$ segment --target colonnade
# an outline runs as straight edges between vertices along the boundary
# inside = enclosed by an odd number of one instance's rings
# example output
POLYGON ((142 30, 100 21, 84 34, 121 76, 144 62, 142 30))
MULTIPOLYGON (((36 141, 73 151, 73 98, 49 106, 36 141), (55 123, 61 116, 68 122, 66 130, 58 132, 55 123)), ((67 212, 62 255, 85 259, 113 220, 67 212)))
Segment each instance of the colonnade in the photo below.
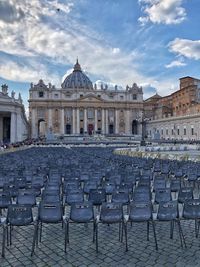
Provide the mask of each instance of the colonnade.
MULTIPOLYGON (((75 107, 70 110, 69 114, 66 113, 68 108, 63 108, 57 109, 58 116, 54 122, 54 108, 48 108, 44 120, 46 124, 46 132, 51 128, 53 133, 62 134, 71 134, 76 135, 86 133, 91 133, 101 132, 101 134, 121 134, 123 133, 127 135, 132 134, 132 122, 133 120, 132 111, 128 109, 123 109, 123 115, 121 115, 121 109, 113 108, 112 109, 106 108, 86 108, 75 107), (92 116, 88 114, 90 109, 92 110, 92 116), (55 130, 55 125, 58 127, 55 130), (66 130, 68 125, 68 131, 66 130), (112 111, 112 113, 109 112, 112 111)), ((40 118, 37 117, 37 109, 32 109, 31 119, 32 133, 32 137, 38 137, 38 130, 40 118)), ((138 132, 140 132, 140 126, 138 123, 138 132)))
POLYGON ((0 115, 0 141, 6 140, 8 143, 9 141, 12 143, 19 141, 23 140, 22 139, 21 135, 22 129, 20 114, 19 114, 16 112, 10 112, 10 114, 5 114, 7 115, 1 114, 0 115), (5 118, 6 120, 6 121, 4 120, 5 118))
MULTIPOLYGON (((80 134, 80 121, 84 121, 83 122, 83 129, 84 133, 88 132, 88 125, 91 124, 93 125, 93 132, 97 132, 99 128, 101 129, 101 133, 104 134, 108 134, 109 132, 109 125, 113 125, 115 135, 119 133, 119 110, 115 109, 115 112, 112 118, 112 121, 109 115, 108 109, 101 108, 101 114, 98 118, 98 109, 94 109, 94 114, 93 118, 88 118, 87 109, 88 108, 81 109, 82 111, 83 109, 83 118, 80 120, 80 108, 72 108, 72 117, 71 122, 72 130, 71 134, 80 134)), ((65 122, 64 115, 64 109, 61 109, 60 116, 60 131, 63 135, 65 133, 65 129, 64 122, 65 122)), ((49 116, 51 116, 51 111, 49 111, 49 116)))

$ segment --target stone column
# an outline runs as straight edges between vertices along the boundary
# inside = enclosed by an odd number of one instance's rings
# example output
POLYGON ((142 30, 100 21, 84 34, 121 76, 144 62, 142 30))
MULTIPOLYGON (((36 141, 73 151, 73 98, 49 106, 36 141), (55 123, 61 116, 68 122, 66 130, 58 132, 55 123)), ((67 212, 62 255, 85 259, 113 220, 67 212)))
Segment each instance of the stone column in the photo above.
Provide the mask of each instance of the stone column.
POLYGON ((118 134, 119 132, 119 126, 118 128, 119 124, 118 111, 119 110, 115 109, 115 134, 118 134))
MULTIPOLYGON (((32 109, 31 112, 31 134, 32 138, 37 138, 38 136, 38 125, 36 125, 36 109, 32 109)), ((12 115, 11 118, 12 120, 12 115)))
POLYGON ((87 132, 87 109, 84 109, 84 133, 87 132))
POLYGON ((104 111, 106 110, 102 109, 101 114, 102 118, 101 116, 102 122, 102 126, 101 133, 104 134, 105 134, 105 112, 104 111))
POLYGON ((130 134, 130 111, 128 110, 126 110, 126 117, 125 132, 126 134, 130 134))
MULTIPOLYGON (((22 114, 18 113, 16 115, 16 130, 17 128, 16 133, 16 141, 20 142, 21 140, 22 142, 23 135, 22 137, 23 132, 23 128, 22 123, 21 115, 22 114)), ((20 112, 19 110, 18 112, 20 112)))
POLYGON ((97 115, 97 109, 95 109, 95 129, 94 127, 95 133, 98 129, 97 130, 98 127, 97 122, 98 124, 97 115))
POLYGON ((75 124, 75 110, 73 107, 72 114, 72 120, 73 124, 72 129, 72 133, 75 134, 76 133, 75 124))
POLYGON ((63 107, 60 111, 60 134, 64 134, 65 133, 64 126, 64 109, 63 107))
POLYGON ((108 134, 108 111, 106 108, 105 113, 105 133, 108 134))
POLYGON ((10 138, 11 143, 18 141, 16 139, 17 126, 16 128, 16 113, 12 112, 11 115, 11 119, 10 138))
POLYGON ((77 119, 77 133, 80 134, 80 115, 79 111, 80 113, 79 108, 77 108, 77 117, 76 115, 77 119))
POLYGON ((0 141, 4 140, 3 139, 3 117, 0 117, 0 141))
POLYGON ((48 131, 51 127, 52 129, 52 110, 50 107, 48 110, 48 131))

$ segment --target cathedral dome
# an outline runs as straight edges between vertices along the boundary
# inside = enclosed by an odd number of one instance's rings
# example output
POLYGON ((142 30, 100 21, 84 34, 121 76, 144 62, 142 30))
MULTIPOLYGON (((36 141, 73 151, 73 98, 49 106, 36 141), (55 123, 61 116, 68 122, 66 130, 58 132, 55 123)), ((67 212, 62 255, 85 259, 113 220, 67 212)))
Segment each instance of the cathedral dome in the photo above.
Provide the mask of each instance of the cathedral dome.
POLYGON ((81 67, 77 58, 77 61, 75 65, 74 64, 74 69, 72 73, 66 77, 61 85, 62 88, 65 89, 73 88, 88 89, 93 89, 93 85, 89 78, 82 72, 81 67))

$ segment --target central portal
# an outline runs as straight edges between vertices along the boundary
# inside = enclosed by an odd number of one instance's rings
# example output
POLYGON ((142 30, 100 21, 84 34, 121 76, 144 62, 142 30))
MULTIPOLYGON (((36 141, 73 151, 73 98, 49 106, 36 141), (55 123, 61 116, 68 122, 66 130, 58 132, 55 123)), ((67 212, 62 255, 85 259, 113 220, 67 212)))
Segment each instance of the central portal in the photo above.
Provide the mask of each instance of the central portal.
POLYGON ((91 135, 93 134, 94 127, 93 124, 88 124, 88 134, 91 135))

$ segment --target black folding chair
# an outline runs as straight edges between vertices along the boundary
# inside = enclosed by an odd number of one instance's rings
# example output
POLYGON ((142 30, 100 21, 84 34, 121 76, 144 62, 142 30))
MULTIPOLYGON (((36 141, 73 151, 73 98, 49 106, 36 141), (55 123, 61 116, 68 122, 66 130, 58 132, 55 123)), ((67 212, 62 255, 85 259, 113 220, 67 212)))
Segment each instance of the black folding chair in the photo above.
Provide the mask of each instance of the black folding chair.
MULTIPOLYGON (((73 203, 71 206, 70 210, 70 214, 68 218, 66 219, 67 227, 67 236, 66 240, 69 244, 69 224, 72 223, 78 223, 78 224, 82 223, 86 224, 89 223, 93 223, 93 243, 95 240, 95 234, 96 228, 94 215, 93 204, 90 202, 84 201, 86 202, 78 203, 73 203)), ((67 243, 65 241, 65 252, 66 250, 66 245, 67 243)))
POLYGON ((158 221, 166 222, 170 222, 170 238, 173 239, 174 224, 175 222, 178 226, 179 234, 182 248, 183 246, 183 242, 186 247, 186 245, 180 222, 179 214, 178 210, 178 206, 177 201, 169 201, 167 202, 163 202, 159 204, 158 212, 157 217, 158 221))
POLYGON ((123 207, 121 203, 117 203, 111 202, 113 203, 103 203, 101 209, 100 215, 96 217, 96 249, 98 253, 98 227, 99 223, 111 225, 109 224, 119 224, 119 241, 122 241, 123 233, 123 228, 125 232, 126 251, 127 249, 127 230, 126 225, 124 222, 124 220, 123 207))
MULTIPOLYGON (((66 229, 67 231, 66 222, 63 212, 63 208, 60 202, 51 202, 53 203, 40 202, 39 207, 38 218, 35 230, 35 232, 34 236, 36 236, 38 240, 38 231, 40 228, 40 241, 41 243, 42 233, 42 226, 44 223, 49 224, 54 224, 61 223, 65 225, 64 230, 65 228, 65 253, 66 251, 66 240, 67 236, 66 229)), ((36 238, 34 238, 33 249, 33 253, 34 251, 36 238)))
MULTIPOLYGON (((129 206, 129 212, 128 216, 125 216, 126 221, 125 224, 127 225, 128 222, 135 223, 147 222, 147 241, 149 241, 149 224, 151 223, 153 228, 154 238, 155 242, 156 250, 158 250, 158 247, 156 234, 155 227, 155 223, 153 219, 153 213, 152 215, 153 210, 151 202, 143 202, 139 201, 141 202, 132 202, 129 206)), ((127 251, 128 249, 128 243, 127 246, 127 251)))
MULTIPOLYGON (((36 224, 35 224, 36 220, 33 219, 32 209, 30 205, 11 204, 11 205, 8 206, 8 211, 5 223, 3 225, 3 238, 2 253, 2 257, 6 256, 5 255, 5 248, 6 232, 7 234, 7 242, 10 246, 12 243, 12 235, 13 227, 16 226, 22 226, 35 225, 35 229, 36 229, 36 224), (9 232, 8 230, 9 228, 9 232)), ((32 255, 36 236, 34 234, 32 246, 32 250, 31 255, 32 255)))

